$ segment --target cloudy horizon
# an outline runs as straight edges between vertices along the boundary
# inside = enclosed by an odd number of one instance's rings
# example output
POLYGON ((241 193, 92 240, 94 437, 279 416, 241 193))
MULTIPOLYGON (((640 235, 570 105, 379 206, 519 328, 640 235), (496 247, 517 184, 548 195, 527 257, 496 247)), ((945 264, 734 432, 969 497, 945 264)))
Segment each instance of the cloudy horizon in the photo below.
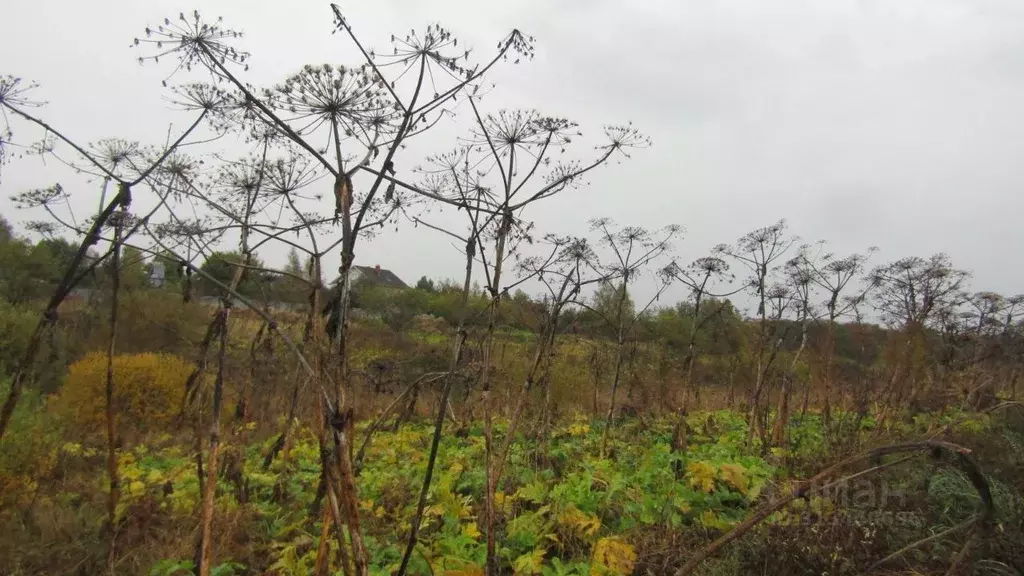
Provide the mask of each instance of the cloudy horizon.
MULTIPOLYGON (((1024 229, 1014 220, 1024 207, 1015 189, 1024 179, 1024 166, 1014 156, 1024 143, 1024 6, 1000 0, 848 0, 771 3, 749 1, 651 2, 623 9, 615 2, 509 3, 449 2, 431 5, 407 0, 371 3, 338 2, 359 35, 372 46, 387 47, 389 36, 438 21, 483 55, 514 27, 537 38, 537 58, 516 66, 499 66, 489 80, 497 83, 484 100, 485 109, 531 108, 580 123, 585 148, 600 142, 601 125, 631 122, 652 138, 654 144, 587 176, 588 185, 543 202, 525 215, 542 232, 585 235, 591 218, 610 216, 621 224, 657 228, 676 223, 687 229, 674 252, 684 263, 708 253, 712 247, 783 218, 806 243, 825 239, 838 255, 880 247, 873 263, 943 252, 974 275, 973 288, 1011 295, 1024 291, 1024 271, 1013 265, 1015 247, 1024 244, 1024 229)), ((221 0, 190 4, 115 0, 100 9, 79 2, 21 3, 5 8, 10 34, 0 49, 0 72, 39 82, 35 97, 50 102, 40 115, 79 142, 118 137, 159 145, 169 131, 183 130, 188 115, 171 110, 161 84, 168 66, 139 66, 130 44, 146 25, 194 8, 246 33, 238 45, 254 55, 245 80, 261 87, 277 83, 306 63, 359 64, 358 54, 333 29, 327 1, 288 5, 221 0)), ((357 264, 388 267, 410 284, 420 277, 456 278, 463 264, 447 239, 403 223, 357 248, 357 264)), ((15 225, 43 214, 15 211, 8 197, 59 181, 71 192, 77 212, 95 210, 98 190, 62 167, 34 159, 15 159, 1 170, 0 212, 15 225)), ((464 123, 419 138, 397 162, 400 172, 420 163, 426 154, 449 150, 464 123)), ((283 264, 285 248, 260 255, 273 263, 283 264)), ((667 303, 684 297, 678 286, 662 298, 667 303)), ((219 142, 227 152, 245 151, 241 143, 219 142)), ((639 287, 638 302, 654 288, 639 287)))

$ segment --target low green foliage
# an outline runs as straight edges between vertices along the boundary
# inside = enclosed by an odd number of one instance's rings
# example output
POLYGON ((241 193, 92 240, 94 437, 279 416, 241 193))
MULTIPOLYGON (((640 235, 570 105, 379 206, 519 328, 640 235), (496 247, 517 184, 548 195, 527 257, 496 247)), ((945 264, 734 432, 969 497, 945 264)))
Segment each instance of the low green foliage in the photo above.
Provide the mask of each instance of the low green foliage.
MULTIPOLYGON (((646 429, 637 423, 625 423, 620 440, 611 441, 612 458, 597 458, 601 429, 577 419, 554 431, 545 447, 524 435, 512 451, 497 498, 501 559, 512 572, 524 574, 620 574, 637 560, 629 535, 645 528, 725 530, 743 517, 775 470, 763 460, 742 450, 736 434, 698 441, 684 453, 670 452, 670 423, 657 422, 646 429), (678 478, 674 471, 678 461, 686 472, 678 478)), ((478 574, 486 558, 482 529, 484 444, 481 435, 444 436, 411 573, 478 574)), ((315 435, 304 430, 292 445, 287 459, 277 459, 269 471, 261 470, 259 457, 269 445, 250 445, 245 463, 249 500, 245 505, 255 513, 272 558, 268 569, 281 574, 306 574, 312 567, 319 538, 319 523, 308 520, 307 509, 319 479, 319 456, 315 435)), ((359 478, 359 501, 374 574, 388 574, 397 568, 415 506, 415 498, 424 471, 431 428, 424 424, 405 425, 394 433, 378 433, 369 450, 359 478)), ((149 453, 142 446, 121 455, 125 510, 148 495, 158 497, 161 508, 181 517, 192 512, 199 494, 193 466, 181 451, 172 447, 149 453)), ((225 484, 217 504, 225 509, 244 505, 233 500, 231 485, 225 484)), ((155 574, 176 574, 185 564, 166 561, 153 568, 155 574)), ((739 430, 743 423, 721 412, 714 416, 739 430)), ((495 427, 500 439, 504 426, 495 427)))
MULTIPOLYGON (((652 535, 681 534, 704 542, 731 529, 764 500, 767 490, 789 490, 792 481, 776 456, 761 457, 759 445, 746 445, 746 420, 732 411, 690 413, 690 439, 684 450, 671 450, 674 422, 668 419, 620 422, 611 438, 606 458, 599 457, 603 425, 578 416, 551 429, 543 442, 527 427, 514 444, 495 498, 499 560, 507 573, 544 575, 629 574, 645 567, 652 535)), ((219 481, 216 506, 227 530, 239 530, 232 538, 247 545, 217 554, 216 574, 254 573, 309 574, 313 569, 321 536, 320 516, 309 514, 320 476, 320 455, 315 432, 299 428, 288 447, 265 471, 261 459, 275 439, 271 437, 245 446, 233 444, 245 436, 226 434, 224 452, 242 455, 244 491, 225 475, 219 481)), ((484 443, 480 424, 470 423, 466 434, 444 435, 417 546, 410 565, 410 574, 482 574, 486 550, 483 532, 484 443)), ((358 481, 360 515, 374 575, 390 574, 399 567, 425 468, 432 429, 426 422, 407 424, 393 432, 379 431, 368 449, 358 481)), ((127 526, 145 521, 180 524, 184 534, 193 528, 200 492, 192 453, 167 434, 119 452, 122 492, 117 518, 127 526)), ((50 469, 60 463, 62 491, 40 497, 40 506, 75 506, 84 496, 100 504, 105 488, 101 450, 67 441, 45 453, 54 454, 50 469)), ((928 476, 927 491, 917 491, 931 505, 934 521, 951 526, 977 509, 977 498, 968 480, 955 470, 940 468, 928 476)), ((833 518, 840 510, 829 498, 813 497, 771 517, 765 530, 803 530, 806 517, 833 518)), ((793 458, 825 458, 819 416, 793 419, 786 455, 793 458)), ((178 576, 192 572, 187 553, 151 558, 140 566, 151 575, 178 576)), ((1021 508, 1019 497, 1008 484, 991 481, 998 508, 1009 511, 1021 508)), ((927 528, 927 524, 906 529, 899 541, 913 541, 927 528)), ((746 561, 741 555, 724 555, 708 568, 746 561)), ((495 440, 500 445, 507 430, 503 422, 495 425, 495 440)), ((905 480, 919 486, 922 476, 910 476, 905 480)), ((90 513, 101 516, 101 504, 90 513)), ((21 494, 35 494, 30 485, 21 494)))

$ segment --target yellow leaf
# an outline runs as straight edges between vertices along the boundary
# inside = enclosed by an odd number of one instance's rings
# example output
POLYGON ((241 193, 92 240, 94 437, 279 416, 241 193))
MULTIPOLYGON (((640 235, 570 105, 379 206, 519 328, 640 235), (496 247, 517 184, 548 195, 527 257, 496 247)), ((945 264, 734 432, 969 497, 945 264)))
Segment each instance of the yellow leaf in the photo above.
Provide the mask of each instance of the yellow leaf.
POLYGON ((687 473, 689 477, 689 481, 692 488, 701 490, 705 492, 709 493, 714 492, 716 472, 714 466, 706 462, 698 461, 687 464, 687 473))
POLYGON ((592 536, 601 528, 601 522, 600 518, 582 511, 571 505, 558 516, 556 521, 570 532, 580 535, 588 536, 592 536))
POLYGON ((611 574, 624 576, 632 573, 636 560, 636 552, 632 546, 617 537, 607 537, 599 540, 594 548, 591 569, 591 574, 611 574))
POLYGON ((82 448, 80 444, 70 442, 66 443, 62 446, 62 449, 66 454, 74 456, 82 454, 82 448))
POLYGON ((485 576, 484 568, 467 563, 466 566, 456 569, 445 570, 442 574, 445 576, 485 576))
POLYGON ((583 423, 578 423, 570 425, 567 429, 569 435, 574 437, 585 436, 590 432, 590 428, 589 424, 583 423))
POLYGON ((763 488, 763 483, 758 482, 754 484, 749 490, 747 494, 746 494, 748 501, 752 502, 756 500, 760 494, 763 488))
POLYGON ((509 496, 502 492, 496 491, 494 495, 494 508, 505 513, 511 512, 512 505, 515 495, 509 496))
POLYGON ((746 470, 742 465, 736 464, 722 464, 720 467, 720 473, 722 478, 725 483, 738 492, 742 494, 746 494, 749 487, 749 481, 746 475, 746 470))
POLYGON ((478 539, 481 534, 476 523, 477 522, 470 522, 463 527, 462 532, 463 535, 473 539, 478 539))
POLYGON ((706 528, 722 531, 726 531, 734 525, 734 523, 719 517, 711 510, 705 510, 698 519, 699 523, 706 528))
POLYGON ((514 573, 518 576, 530 576, 541 573, 545 552, 545 548, 537 548, 530 553, 524 554, 517 558, 513 563, 514 573))

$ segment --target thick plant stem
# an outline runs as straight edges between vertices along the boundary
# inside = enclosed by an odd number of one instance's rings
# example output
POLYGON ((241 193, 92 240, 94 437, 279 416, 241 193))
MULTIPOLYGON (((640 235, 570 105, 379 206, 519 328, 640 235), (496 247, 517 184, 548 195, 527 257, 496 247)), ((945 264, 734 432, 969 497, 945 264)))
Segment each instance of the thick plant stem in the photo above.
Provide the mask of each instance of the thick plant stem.
POLYGON ((620 383, 623 358, 622 350, 625 342, 625 326, 624 309, 627 296, 628 279, 628 273, 622 277, 617 315, 618 322, 616 344, 614 375, 608 411, 606 417, 605 427, 602 434, 600 457, 604 458, 607 452, 607 447, 610 431, 613 425, 616 393, 620 383))
POLYGON ((332 517, 329 509, 325 509, 321 514, 321 528, 320 537, 313 572, 314 576, 326 576, 329 571, 329 539, 332 517))
MULTIPOLYGON (((340 296, 339 324, 337 328, 335 345, 338 346, 339 378, 335 381, 333 406, 326 398, 322 399, 321 408, 325 427, 332 435, 335 454, 333 459, 324 458, 322 462, 322 474, 327 486, 327 495, 332 498, 331 505, 339 510, 337 537, 339 549, 347 556, 347 543, 340 528, 342 522, 348 527, 354 571, 357 576, 363 576, 368 573, 369 559, 360 526, 357 493, 354 479, 355 475, 352 461, 353 411, 340 412, 344 399, 343 382, 347 382, 348 376, 347 352, 344 343, 346 334, 344 309, 347 305, 347 295, 340 296), (330 470, 336 466, 336 475, 330 470)), ((325 347, 322 342, 324 331, 320 327, 319 302, 322 273, 319 257, 314 257, 314 288, 311 298, 311 335, 316 357, 317 373, 315 380, 319 382, 326 368, 325 347)), ((342 291, 347 294, 347 271, 342 273, 342 291)), ((343 270, 350 258, 343 253, 343 270)))
POLYGON ((218 364, 218 369, 214 387, 206 471, 206 479, 204 488, 201 515, 201 537, 199 551, 199 576, 206 576, 210 574, 212 551, 212 531, 217 478, 217 468, 220 446, 220 416, 223 400, 224 363, 226 355, 227 323, 230 307, 225 307, 221 309, 219 321, 221 325, 219 333, 218 364))
POLYGON ((108 506, 108 527, 110 531, 110 538, 108 552, 108 571, 114 575, 116 551, 117 520, 116 515, 120 494, 120 486, 116 446, 116 419, 114 393, 114 358, 116 346, 120 284, 120 264, 121 248, 120 244, 122 228, 127 212, 122 208, 115 225, 114 244, 111 264, 112 268, 111 303, 109 322, 109 335, 106 364, 105 409, 107 444, 107 462, 109 483, 108 506))
POLYGON ((767 337, 767 325, 764 280, 767 273, 762 267, 760 274, 758 289, 760 298, 759 309, 759 335, 757 349, 757 368, 755 385, 750 398, 747 438, 748 444, 752 441, 755 429, 759 425, 760 413, 760 401, 764 384, 764 354, 767 337))
POLYGON ((485 512, 487 551, 485 568, 487 576, 497 576, 497 560, 496 556, 494 495, 496 488, 493 465, 493 432, 490 373, 492 364, 492 353, 494 334, 501 301, 500 280, 505 254, 506 239, 512 224, 512 215, 505 214, 500 225, 495 251, 494 272, 491 284, 491 294, 492 300, 489 312, 487 330, 484 340, 481 380, 482 393, 484 406, 486 488, 485 495, 485 512))
MULTIPOLYGON (((237 291, 252 260, 252 252, 249 244, 250 222, 262 183, 264 172, 261 164, 260 173, 254 186, 246 191, 240 241, 240 245, 242 260, 241 265, 235 267, 229 288, 223 295, 218 313, 214 320, 218 325, 219 346, 218 353, 218 369, 215 381, 210 427, 208 460, 201 512, 201 526, 198 558, 199 576, 208 576, 211 562, 211 541, 216 489, 217 467, 220 445, 220 424, 223 399, 224 376, 227 336, 233 294, 237 291)), ((266 158, 267 146, 265 143, 263 151, 264 161, 266 158)))
POLYGON ((351 439, 352 435, 354 415, 351 407, 341 414, 331 410, 331 406, 324 402, 330 416, 328 421, 334 441, 335 459, 338 475, 336 481, 331 482, 331 475, 327 474, 328 486, 328 496, 337 493, 340 501, 340 511, 349 530, 356 576, 365 576, 369 570, 369 558, 361 530, 358 509, 358 501, 352 466, 351 439))
MULTIPOLYGON (((330 450, 326 449, 326 439, 328 422, 323 421, 319 432, 321 449, 320 453, 322 470, 321 485, 328 501, 328 510, 323 516, 325 522, 333 524, 335 531, 335 538, 338 543, 338 561, 341 565, 345 576, 352 576, 354 569, 350 557, 342 526, 346 522, 339 504, 337 490, 339 485, 330 454, 330 450)), ((317 554, 316 564, 329 565, 328 546, 322 542, 317 554)), ((326 413, 325 406, 321 398, 321 410, 326 413)))
POLYGON ((418 532, 424 512, 435 466, 451 390, 461 357, 462 347, 466 339, 465 320, 469 294, 471 287, 473 260, 473 241, 467 243, 467 255, 466 270, 461 298, 458 310, 458 317, 448 369, 442 387, 427 466, 417 505, 416 513, 413 519, 407 544, 397 576, 405 576, 411 556, 417 542, 418 532))
POLYGON ((809 318, 808 303, 805 299, 802 303, 803 308, 801 312, 801 343, 790 364, 788 373, 784 375, 781 388, 775 424, 772 435, 772 445, 781 446, 786 443, 790 411, 790 397, 792 393, 792 384, 798 364, 807 343, 809 318))

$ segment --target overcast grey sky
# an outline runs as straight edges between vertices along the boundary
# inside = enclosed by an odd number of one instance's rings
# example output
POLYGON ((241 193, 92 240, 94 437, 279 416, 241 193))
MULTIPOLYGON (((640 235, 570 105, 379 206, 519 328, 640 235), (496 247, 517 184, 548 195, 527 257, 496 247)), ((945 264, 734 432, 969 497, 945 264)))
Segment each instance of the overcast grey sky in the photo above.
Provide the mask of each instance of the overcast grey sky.
MULTIPOLYGON (((371 45, 384 48, 390 36, 437 21, 484 54, 514 26, 537 38, 537 59, 525 65, 501 68, 490 78, 499 84, 485 102, 486 108, 525 107, 578 121, 585 135, 599 136, 601 124, 631 121, 653 138, 654 147, 636 152, 631 160, 603 168, 588 179, 591 185, 540 205, 532 214, 542 232, 585 233, 589 218, 609 215, 621 223, 657 227, 677 222, 687 229, 676 251, 684 261, 703 255, 713 246, 786 216, 793 232, 809 242, 824 239, 839 253, 880 246, 876 261, 943 251, 974 275, 973 287, 1011 294, 1024 291, 1024 268, 1021 264, 1024 164, 1018 157, 1024 148, 1024 4, 1018 0, 693 0, 623 2, 591 1, 425 2, 414 0, 339 1, 359 36, 371 45)), ((138 65, 129 44, 147 25, 195 8, 247 34, 238 45, 253 53, 249 82, 267 86, 307 63, 359 63, 349 44, 333 34, 328 1, 262 2, 252 0, 53 2, 8 2, 3 6, 4 38, 0 46, 0 71, 40 82, 39 96, 50 102, 43 115, 81 142, 116 136, 159 144, 169 121, 181 128, 187 118, 168 109, 160 83, 169 68, 138 65)), ((462 265, 445 239, 405 225, 396 233, 392 230, 357 250, 357 264, 383 264, 411 283, 421 275, 455 277, 462 265)), ((3 168, 0 212, 17 223, 40 215, 13 212, 8 196, 67 177, 66 171, 23 159, 3 168)), ((72 189, 82 206, 95 206, 95 189, 72 189)), ((417 143, 417 150, 451 148, 451 139, 417 143)))

